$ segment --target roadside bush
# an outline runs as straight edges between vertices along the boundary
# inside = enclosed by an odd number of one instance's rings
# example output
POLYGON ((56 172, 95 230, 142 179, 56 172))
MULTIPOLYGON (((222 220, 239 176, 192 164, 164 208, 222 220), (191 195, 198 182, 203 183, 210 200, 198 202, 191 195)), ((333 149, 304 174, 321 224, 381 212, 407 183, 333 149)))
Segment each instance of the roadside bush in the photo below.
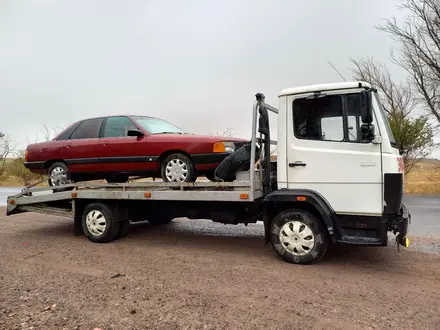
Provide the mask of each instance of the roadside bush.
POLYGON ((43 176, 36 174, 30 172, 24 165, 25 160, 22 152, 21 151, 19 157, 12 160, 6 164, 6 175, 15 179, 20 183, 26 186, 33 184, 43 179, 43 176))

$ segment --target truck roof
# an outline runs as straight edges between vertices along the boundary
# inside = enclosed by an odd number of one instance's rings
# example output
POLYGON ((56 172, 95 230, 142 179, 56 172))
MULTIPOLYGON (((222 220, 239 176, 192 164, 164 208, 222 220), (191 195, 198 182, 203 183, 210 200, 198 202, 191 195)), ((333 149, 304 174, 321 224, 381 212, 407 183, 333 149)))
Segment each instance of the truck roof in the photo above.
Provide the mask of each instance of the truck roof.
POLYGON ((307 93, 311 93, 317 91, 322 91, 340 89, 362 88, 363 87, 371 88, 370 84, 364 81, 348 81, 350 82, 345 82, 331 83, 311 85, 297 87, 282 89, 278 96, 285 96, 289 95, 307 93))

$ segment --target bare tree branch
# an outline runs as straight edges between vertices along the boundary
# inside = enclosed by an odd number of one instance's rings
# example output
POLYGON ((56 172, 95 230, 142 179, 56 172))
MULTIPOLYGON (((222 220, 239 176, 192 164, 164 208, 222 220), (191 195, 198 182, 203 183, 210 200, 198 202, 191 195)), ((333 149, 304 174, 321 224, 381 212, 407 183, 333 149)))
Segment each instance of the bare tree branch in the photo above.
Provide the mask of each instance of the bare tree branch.
POLYGON ((225 129, 222 133, 216 132, 215 135, 220 136, 226 136, 230 137, 234 136, 235 132, 235 129, 231 127, 229 127, 225 129))
POLYGON ((9 155, 13 152, 13 148, 12 143, 10 138, 7 134, 0 132, 0 175, 1 177, 4 173, 5 169, 6 161, 9 155))
POLYGON ((416 115, 415 111, 420 100, 414 96, 410 82, 404 82, 396 83, 393 79, 388 69, 382 63, 369 59, 354 60, 350 59, 354 66, 352 71, 356 79, 367 81, 377 88, 389 120, 390 126, 399 148, 404 151, 403 156, 405 167, 405 172, 409 173, 420 160, 427 157, 432 151, 438 147, 433 141, 434 131, 428 117, 424 115, 416 115))
POLYGON ((417 92, 419 101, 422 101, 425 109, 440 124, 440 0, 401 0, 401 4, 397 8, 408 11, 408 15, 403 23, 400 25, 394 17, 385 21, 385 24, 377 26, 378 29, 387 33, 399 44, 400 48, 397 53, 393 52, 391 56, 394 62, 402 67, 409 73, 411 85, 417 92))

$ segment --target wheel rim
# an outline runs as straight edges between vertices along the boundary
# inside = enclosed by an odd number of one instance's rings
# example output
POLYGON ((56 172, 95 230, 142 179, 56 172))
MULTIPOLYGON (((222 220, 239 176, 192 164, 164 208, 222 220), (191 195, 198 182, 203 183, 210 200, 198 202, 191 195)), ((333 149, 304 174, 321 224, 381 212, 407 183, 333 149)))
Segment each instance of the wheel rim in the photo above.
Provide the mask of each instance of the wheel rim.
POLYGON ((171 159, 167 164, 165 169, 165 173, 166 177, 169 182, 183 182, 187 180, 189 170, 187 165, 183 160, 179 159, 171 159))
POLYGON ((302 222, 298 221, 289 221, 282 226, 279 234, 279 238, 282 245, 288 252, 296 256, 302 256, 308 254, 313 249, 315 242, 315 236, 311 228, 302 222))
POLYGON ((63 168, 59 166, 56 167, 51 170, 50 174, 51 178, 49 179, 52 186, 62 185, 62 184, 66 183, 67 179, 67 174, 63 168))
POLYGON ((86 219, 86 225, 88 230, 92 235, 97 236, 101 236, 104 232, 106 228, 107 222, 106 224, 106 219, 104 215, 101 211, 96 210, 92 210, 87 214, 86 219))

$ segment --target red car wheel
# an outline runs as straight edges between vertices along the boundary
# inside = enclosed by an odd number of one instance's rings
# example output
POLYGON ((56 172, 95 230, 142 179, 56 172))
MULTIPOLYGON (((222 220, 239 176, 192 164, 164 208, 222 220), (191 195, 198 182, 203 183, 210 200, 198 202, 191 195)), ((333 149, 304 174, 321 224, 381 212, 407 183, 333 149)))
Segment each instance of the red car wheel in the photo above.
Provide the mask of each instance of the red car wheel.
POLYGON ((192 162, 186 155, 180 153, 176 153, 166 157, 161 165, 161 176, 164 182, 171 183, 194 182, 196 179, 196 171, 194 166, 192 162))

